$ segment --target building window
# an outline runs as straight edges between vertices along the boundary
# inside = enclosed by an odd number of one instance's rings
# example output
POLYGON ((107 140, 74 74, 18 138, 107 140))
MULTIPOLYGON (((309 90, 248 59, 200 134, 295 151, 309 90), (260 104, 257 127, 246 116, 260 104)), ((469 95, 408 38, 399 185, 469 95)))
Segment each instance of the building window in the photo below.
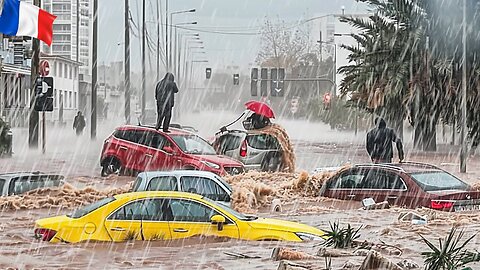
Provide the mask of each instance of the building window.
POLYGON ((66 64, 64 64, 64 69, 63 76, 64 78, 68 78, 68 74, 67 76, 68 72, 68 65, 66 64))
POLYGON ((58 106, 57 90, 58 89, 54 89, 54 99, 55 99, 54 103, 54 107, 57 108, 58 106))
POLYGON ((77 99, 77 94, 78 93, 74 92, 74 108, 77 109, 78 108, 77 99))
POLYGON ((64 73, 63 69, 64 71, 64 67, 63 63, 59 63, 59 65, 60 67, 58 76, 61 77, 62 77, 64 73))
POLYGON ((72 79, 73 75, 73 67, 70 67, 69 70, 69 79, 72 79))

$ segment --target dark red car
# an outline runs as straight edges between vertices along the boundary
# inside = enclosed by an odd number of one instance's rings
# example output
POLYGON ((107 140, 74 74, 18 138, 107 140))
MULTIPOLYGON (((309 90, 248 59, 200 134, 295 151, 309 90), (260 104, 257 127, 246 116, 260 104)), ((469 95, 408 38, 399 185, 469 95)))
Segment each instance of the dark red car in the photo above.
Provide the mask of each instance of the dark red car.
POLYGON ((171 128, 170 133, 165 133, 152 127, 140 126, 123 126, 116 129, 111 136, 106 139, 104 143, 100 161, 102 169, 102 176, 127 170, 136 172, 158 170, 164 170, 185 169, 209 171, 219 175, 230 174, 238 174, 244 171, 243 164, 235 160, 225 156, 217 155, 212 146, 200 137, 190 132, 180 129, 171 128))
POLYGON ((432 165, 419 163, 401 163, 399 164, 379 164, 357 165, 341 171, 326 182, 321 191, 322 196, 347 200, 353 200, 360 201, 366 198, 372 198, 377 202, 388 201, 391 205, 395 205, 409 208, 426 207, 438 210, 453 211, 457 211, 480 210, 480 192, 473 189, 472 187, 451 174, 439 168, 432 165))

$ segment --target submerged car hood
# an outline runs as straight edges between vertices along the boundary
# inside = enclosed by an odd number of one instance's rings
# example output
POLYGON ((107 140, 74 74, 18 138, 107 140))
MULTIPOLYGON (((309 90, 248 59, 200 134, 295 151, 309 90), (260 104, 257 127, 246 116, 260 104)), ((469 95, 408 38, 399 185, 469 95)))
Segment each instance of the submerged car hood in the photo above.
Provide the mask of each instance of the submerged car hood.
POLYGON ((295 222, 281 220, 268 218, 259 218, 255 220, 248 221, 248 223, 252 228, 259 229, 266 229, 282 231, 290 232, 295 233, 297 232, 313 234, 319 236, 326 234, 321 230, 311 226, 295 222))
POLYGON ((221 155, 195 155, 198 159, 202 161, 202 160, 218 164, 218 165, 232 167, 243 167, 243 164, 242 164, 236 160, 233 159, 229 157, 221 155))
POLYGON ((438 199, 444 199, 461 200, 476 199, 480 199, 480 191, 476 191, 470 190, 472 191, 462 190, 442 190, 440 191, 428 191, 428 193, 434 195, 438 196, 438 199))

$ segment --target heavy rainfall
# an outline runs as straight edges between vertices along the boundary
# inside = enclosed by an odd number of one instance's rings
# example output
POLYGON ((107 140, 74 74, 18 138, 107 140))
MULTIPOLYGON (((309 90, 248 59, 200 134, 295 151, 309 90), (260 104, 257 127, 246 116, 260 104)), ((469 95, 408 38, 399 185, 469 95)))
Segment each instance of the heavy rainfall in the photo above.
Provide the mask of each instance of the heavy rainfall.
POLYGON ((479 269, 480 191, 480 160, 477 148, 480 141, 480 0, 310 0, 284 1, 182 0, 0 0, 0 269, 391 269, 465 270, 479 269))

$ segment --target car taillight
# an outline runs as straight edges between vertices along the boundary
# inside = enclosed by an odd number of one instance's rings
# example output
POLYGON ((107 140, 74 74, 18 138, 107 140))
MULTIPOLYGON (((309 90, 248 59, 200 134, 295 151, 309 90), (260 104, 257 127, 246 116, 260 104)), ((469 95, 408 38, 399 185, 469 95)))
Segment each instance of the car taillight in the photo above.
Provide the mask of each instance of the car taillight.
POLYGON ((57 232, 54 230, 42 228, 38 228, 34 230, 35 236, 35 238, 40 239, 41 239, 44 241, 49 241, 54 237, 57 232))
POLYGON ((246 157, 247 155, 247 142, 245 139, 242 143, 240 150, 240 156, 242 157, 246 157))
POLYGON ((446 201, 432 200, 430 205, 432 209, 440 210, 445 209, 451 209, 453 207, 454 203, 455 202, 450 201, 446 201))

